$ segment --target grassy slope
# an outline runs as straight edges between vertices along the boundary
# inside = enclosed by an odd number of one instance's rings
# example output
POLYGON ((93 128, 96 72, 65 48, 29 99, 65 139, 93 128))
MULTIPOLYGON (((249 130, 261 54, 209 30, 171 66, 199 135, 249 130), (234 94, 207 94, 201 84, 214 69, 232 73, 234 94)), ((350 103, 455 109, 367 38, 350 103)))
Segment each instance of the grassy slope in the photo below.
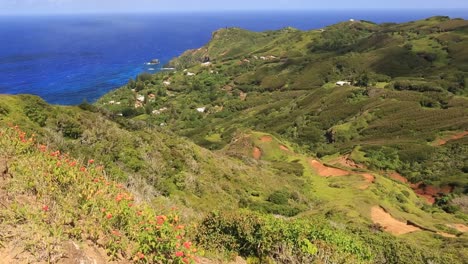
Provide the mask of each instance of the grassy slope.
MULTIPOLYGON (((358 144, 370 156, 375 152, 385 152, 389 148, 397 152, 398 158, 391 164, 383 165, 381 160, 370 159, 368 165, 381 169, 397 169, 415 182, 423 181, 429 184, 467 186, 463 162, 444 168, 433 168, 432 164, 438 162, 443 153, 450 152, 449 146, 434 147, 430 144, 445 133, 468 130, 468 102, 465 97, 467 72, 460 58, 459 49, 450 47, 467 46, 466 21, 435 17, 413 23, 376 25, 368 22, 346 22, 328 27, 323 31, 302 31, 291 29, 260 33, 249 32, 239 29, 224 29, 215 33, 211 42, 198 50, 189 51, 170 63, 181 69, 187 68, 197 76, 186 76, 183 72, 163 73, 147 78, 138 89, 140 94, 157 93, 156 99, 146 104, 146 111, 166 107, 170 110, 158 115, 145 115, 142 108, 131 113, 152 123, 167 123, 177 134, 189 137, 198 144, 213 149, 221 148, 230 142, 237 128, 241 127, 273 133, 300 145, 319 156, 340 152, 348 153, 358 144), (360 80, 368 78, 367 86, 334 87, 334 82, 340 80, 360 80), (207 114, 196 114, 194 108, 208 106, 207 114), (212 61, 209 67, 199 65, 208 58, 212 61), (169 81, 170 85, 162 85, 163 80, 169 81), (421 167, 432 167, 428 172, 421 167), (236 50, 231 54, 225 51, 236 50), (426 153, 437 153, 431 156, 426 153)), ((131 84, 104 97, 98 105, 105 105, 109 100, 132 101, 131 84)), ((128 106, 106 106, 117 114, 128 106)))

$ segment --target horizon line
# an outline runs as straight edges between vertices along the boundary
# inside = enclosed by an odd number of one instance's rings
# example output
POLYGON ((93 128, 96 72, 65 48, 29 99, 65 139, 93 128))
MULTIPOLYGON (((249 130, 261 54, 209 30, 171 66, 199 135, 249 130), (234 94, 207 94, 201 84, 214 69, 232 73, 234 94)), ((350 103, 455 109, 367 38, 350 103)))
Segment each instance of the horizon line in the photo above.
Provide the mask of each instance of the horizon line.
POLYGON ((26 12, 6 13, 0 13, 0 16, 36 16, 59 15, 119 15, 142 14, 185 14, 189 13, 200 14, 207 14, 223 12, 224 13, 236 13, 243 12, 247 13, 252 12, 278 12, 282 13, 293 12, 302 12, 325 11, 404 11, 447 11, 468 10, 468 7, 456 8, 457 7, 445 8, 447 7, 439 8, 398 8, 365 8, 325 8, 303 9, 290 9, 286 10, 282 9, 240 9, 218 10, 155 10, 149 11, 145 10, 125 11, 83 11, 73 12, 69 11, 59 12, 34 12, 30 13, 26 12))

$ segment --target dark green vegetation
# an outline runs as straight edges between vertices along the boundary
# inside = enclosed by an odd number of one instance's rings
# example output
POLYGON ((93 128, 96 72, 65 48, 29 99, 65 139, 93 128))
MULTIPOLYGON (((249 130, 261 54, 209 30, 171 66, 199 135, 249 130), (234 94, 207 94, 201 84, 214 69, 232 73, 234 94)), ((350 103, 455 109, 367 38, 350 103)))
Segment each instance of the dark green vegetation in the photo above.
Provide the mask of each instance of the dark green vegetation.
MULTIPOLYGON (((38 98, 26 95, 0 97, 0 124, 15 123, 29 133, 36 133, 39 142, 84 160, 93 159, 105 166, 106 175, 113 180, 121 182, 140 200, 145 200, 154 208, 180 206, 183 223, 198 225, 189 236, 204 250, 208 258, 230 258, 238 254, 252 263, 460 263, 468 258, 466 233, 453 228, 453 224, 467 224, 466 203, 468 188, 468 138, 461 133, 468 130, 468 52, 468 21, 435 17, 425 20, 402 24, 376 24, 368 22, 345 22, 319 30, 305 32, 290 28, 277 31, 258 33, 235 29, 224 29, 214 32, 212 42, 197 50, 188 51, 170 63, 177 71, 141 75, 123 87, 106 95, 93 105, 85 103, 75 107, 50 106, 38 98), (380 207, 406 227, 406 222, 418 227, 417 231, 396 236, 386 233, 371 211, 380 207), (432 206, 416 195, 409 185, 387 178, 392 171, 398 171, 414 183, 420 183, 438 200, 432 206), (314 156, 348 174, 340 177, 322 177, 312 162, 314 156), (335 162, 343 158, 356 166, 335 162), (431 189, 444 190, 445 194, 431 193, 431 189), (338 81, 351 82, 343 86, 335 85, 338 81), (373 179, 363 178, 364 174, 372 174, 373 179)), ((22 172, 13 167, 13 174, 22 172)))

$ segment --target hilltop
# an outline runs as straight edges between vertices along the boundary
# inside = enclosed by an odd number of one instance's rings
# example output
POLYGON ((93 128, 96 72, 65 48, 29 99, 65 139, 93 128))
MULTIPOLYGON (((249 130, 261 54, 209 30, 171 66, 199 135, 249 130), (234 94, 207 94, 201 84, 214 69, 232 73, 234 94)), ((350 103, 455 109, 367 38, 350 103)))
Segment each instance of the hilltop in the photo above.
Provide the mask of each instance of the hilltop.
POLYGON ((7 169, 0 178, 0 197, 7 197, 0 207, 0 257, 16 253, 19 261, 74 263, 69 256, 74 254, 100 261, 181 263, 199 259, 203 264, 235 260, 251 263, 462 263, 467 257, 468 124, 467 71, 468 22, 461 19, 434 17, 403 24, 377 24, 367 21, 348 21, 317 30, 305 31, 289 28, 276 31, 252 32, 237 28, 219 29, 206 46, 186 52, 169 63, 176 71, 145 74, 101 98, 97 103, 66 107, 50 105, 34 95, 0 96, 1 164, 7 169), (164 218, 164 226, 153 222, 164 218), (81 249, 73 254, 72 245, 81 249), (101 252, 97 258, 90 251, 101 252), (157 225, 168 233, 158 232, 157 225), (148 218, 141 223, 141 214, 148 218))

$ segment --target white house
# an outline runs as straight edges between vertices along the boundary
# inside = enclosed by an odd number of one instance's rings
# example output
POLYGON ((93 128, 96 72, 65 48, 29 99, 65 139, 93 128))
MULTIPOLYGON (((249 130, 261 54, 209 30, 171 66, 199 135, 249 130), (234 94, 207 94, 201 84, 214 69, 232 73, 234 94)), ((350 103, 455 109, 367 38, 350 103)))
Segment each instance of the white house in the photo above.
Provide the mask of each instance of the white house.
POLYGON ((199 107, 201 108, 197 108, 196 110, 201 113, 204 113, 206 109, 206 107, 199 107))
POLYGON ((187 74, 185 75, 190 76, 195 76, 196 74, 191 72, 187 72, 187 74))
POLYGON ((163 85, 166 85, 167 86, 171 84, 171 82, 167 81, 163 81, 163 85))
POLYGON ((336 85, 341 86, 347 85, 351 85, 351 82, 347 81, 340 81, 336 82, 336 85))
POLYGON ((202 66, 207 67, 205 66, 210 66, 211 64, 211 62, 207 61, 209 62, 205 62, 201 64, 202 66))

